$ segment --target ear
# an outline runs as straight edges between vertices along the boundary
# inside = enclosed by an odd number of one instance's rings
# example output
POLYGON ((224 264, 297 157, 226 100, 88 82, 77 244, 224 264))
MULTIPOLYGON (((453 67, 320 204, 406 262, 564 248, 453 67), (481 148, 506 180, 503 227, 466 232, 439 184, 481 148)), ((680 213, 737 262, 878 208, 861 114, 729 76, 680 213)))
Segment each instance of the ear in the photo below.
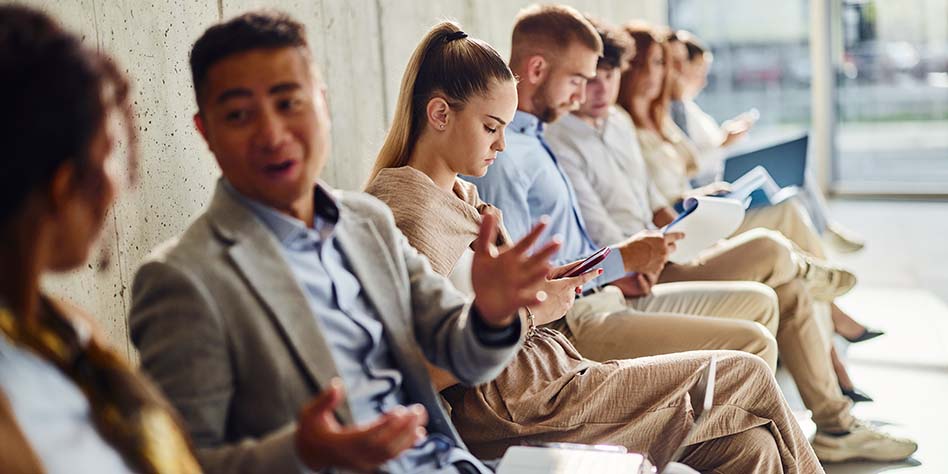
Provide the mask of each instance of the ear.
POLYGON ((75 198, 76 170, 76 165, 71 161, 67 161, 58 167, 51 178, 48 190, 48 208, 51 213, 56 214, 66 207, 66 204, 75 198))
POLYGON ((550 66, 549 62, 541 55, 537 54, 527 59, 525 79, 532 85, 536 85, 541 83, 545 78, 548 73, 550 66))
POLYGON ((428 101, 426 109, 426 115, 428 123, 437 130, 444 130, 447 125, 450 111, 450 105, 441 97, 434 97, 428 101))
POLYGON ((206 143, 208 140, 205 125, 203 122, 203 119, 200 112, 196 112, 193 117, 193 120, 195 127, 205 141, 206 143))

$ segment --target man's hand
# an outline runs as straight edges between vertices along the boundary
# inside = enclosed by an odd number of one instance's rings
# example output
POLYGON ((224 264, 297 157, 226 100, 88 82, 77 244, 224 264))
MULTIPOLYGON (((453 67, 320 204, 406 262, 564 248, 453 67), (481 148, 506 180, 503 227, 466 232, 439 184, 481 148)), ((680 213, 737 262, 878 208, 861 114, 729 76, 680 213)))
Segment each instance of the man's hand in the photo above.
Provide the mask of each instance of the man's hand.
POLYGON ((332 411, 343 399, 342 382, 335 378, 329 387, 310 402, 299 415, 296 436, 296 447, 299 458, 309 469, 318 470, 333 467, 365 472, 372 472, 385 462, 394 458, 426 437, 427 414, 423 406, 398 407, 366 425, 358 427, 345 427, 340 425, 332 411))
POLYGON ((625 297, 630 298, 636 298, 649 295, 652 287, 657 279, 657 276, 651 276, 641 273, 636 273, 610 283, 620 289, 625 297))
POLYGON ((669 255, 675 251, 676 247, 675 242, 684 237, 684 233, 672 232, 665 234, 655 230, 644 230, 634 235, 619 247, 626 271, 653 274, 660 273, 667 261, 669 255))
POLYGON ((653 214, 652 222, 656 227, 661 228, 671 223, 678 215, 674 209, 670 207, 663 207, 663 208, 656 210, 653 214))
POLYGON ((559 275, 578 265, 581 260, 552 269, 546 280, 539 285, 539 290, 545 293, 547 297, 544 301, 537 305, 529 307, 535 316, 537 325, 543 325, 557 320, 564 316, 573 306, 576 296, 582 293, 582 287, 602 273, 601 269, 595 268, 577 276, 573 277, 555 278, 554 275, 559 275))
POLYGON ((497 218, 492 214, 483 214, 478 240, 473 243, 474 255, 472 265, 472 284, 475 295, 474 305, 484 322, 488 326, 500 328, 513 324, 517 309, 526 306, 536 306, 547 297, 538 287, 545 280, 551 269, 549 260, 559 247, 559 243, 555 241, 546 244, 532 255, 526 255, 546 226, 545 220, 541 220, 526 236, 514 245, 501 251, 496 248, 497 218))

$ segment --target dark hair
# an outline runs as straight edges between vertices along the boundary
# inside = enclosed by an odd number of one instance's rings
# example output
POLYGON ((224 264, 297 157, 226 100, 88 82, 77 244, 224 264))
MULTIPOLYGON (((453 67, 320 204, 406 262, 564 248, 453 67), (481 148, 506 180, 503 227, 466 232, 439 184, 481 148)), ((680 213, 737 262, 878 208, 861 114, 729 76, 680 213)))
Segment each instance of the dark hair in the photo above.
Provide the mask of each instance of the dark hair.
POLYGON ((220 61, 232 55, 256 49, 274 49, 292 47, 301 48, 309 56, 309 50, 304 26, 285 13, 273 10, 259 10, 245 13, 229 20, 211 27, 195 42, 190 54, 190 64, 194 89, 199 109, 201 105, 209 69, 220 61))
POLYGON ((3 106, 0 122, 0 141, 4 149, 0 156, 0 223, 4 223, 18 211, 33 191, 48 184, 60 166, 68 162, 75 163, 80 179, 88 168, 88 155, 92 140, 104 125, 107 114, 112 107, 119 107, 124 113, 130 158, 129 171, 134 174, 136 151, 133 118, 128 102, 128 83, 109 57, 81 44, 80 38, 62 28, 46 14, 27 7, 7 5, 0 7, 0 102, 3 106))
POLYGON ((601 39, 603 47, 603 51, 597 63, 597 69, 614 69, 619 68, 623 69, 627 66, 627 62, 635 55, 635 45, 625 32, 602 21, 596 18, 586 16, 587 21, 594 26, 601 39))
POLYGON ((433 27, 416 48, 408 63, 403 77, 393 120, 368 181, 369 184, 382 169, 407 165, 414 145, 423 129, 426 118, 425 110, 429 101, 436 96, 442 96, 452 108, 461 110, 469 99, 479 94, 486 94, 495 81, 514 81, 515 77, 506 63, 493 47, 479 39, 468 37, 456 22, 446 21, 433 27))
POLYGON ((709 60, 711 57, 710 49, 698 38, 695 35, 685 31, 679 31, 678 35, 686 47, 689 61, 693 61, 700 57, 709 60))

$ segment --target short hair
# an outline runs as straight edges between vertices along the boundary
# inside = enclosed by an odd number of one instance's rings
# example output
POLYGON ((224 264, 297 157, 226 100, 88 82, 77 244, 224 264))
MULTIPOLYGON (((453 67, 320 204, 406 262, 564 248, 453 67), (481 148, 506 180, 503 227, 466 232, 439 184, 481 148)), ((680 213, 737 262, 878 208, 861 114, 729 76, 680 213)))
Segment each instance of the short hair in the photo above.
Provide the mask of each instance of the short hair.
POLYGON ((227 21, 210 27, 195 43, 190 54, 190 62, 193 84, 199 108, 200 108, 209 69, 222 60, 233 55, 256 49, 275 49, 292 47, 301 48, 309 58, 309 49, 304 26, 286 13, 274 10, 257 10, 242 14, 227 21))
POLYGON ((511 64, 513 66, 525 57, 538 51, 558 52, 564 50, 577 41, 598 54, 602 54, 603 46, 600 36, 594 27, 574 8, 563 5, 541 5, 535 4, 522 9, 516 17, 512 35, 511 64))
POLYGON ((603 47, 602 53, 597 64, 597 69, 623 69, 628 66, 628 62, 635 54, 635 44, 625 32, 594 17, 586 16, 587 21, 594 26, 600 37, 603 47))

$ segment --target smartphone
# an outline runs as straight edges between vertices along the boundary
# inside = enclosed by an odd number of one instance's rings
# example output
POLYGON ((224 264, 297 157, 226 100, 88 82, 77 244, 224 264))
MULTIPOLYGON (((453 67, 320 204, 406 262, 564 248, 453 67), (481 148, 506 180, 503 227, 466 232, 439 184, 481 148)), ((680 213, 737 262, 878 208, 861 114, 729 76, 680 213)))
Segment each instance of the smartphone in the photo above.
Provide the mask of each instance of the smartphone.
POLYGON ((555 276, 555 278, 569 278, 578 276, 592 269, 606 258, 610 254, 612 249, 605 246, 576 265, 555 276))

